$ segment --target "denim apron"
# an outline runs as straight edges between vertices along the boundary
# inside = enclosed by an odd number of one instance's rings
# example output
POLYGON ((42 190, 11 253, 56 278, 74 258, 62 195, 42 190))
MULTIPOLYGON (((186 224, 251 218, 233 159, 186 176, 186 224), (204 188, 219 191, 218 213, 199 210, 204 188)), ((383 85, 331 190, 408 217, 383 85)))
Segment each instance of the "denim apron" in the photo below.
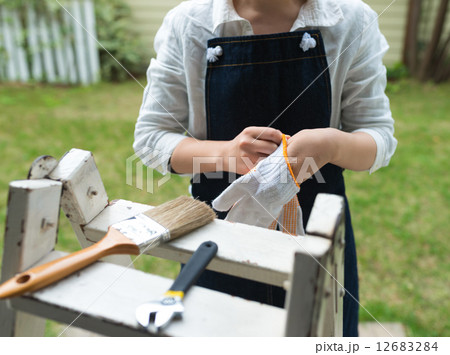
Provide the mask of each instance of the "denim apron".
MULTIPOLYGON (((325 50, 320 30, 307 31, 316 42, 316 46, 305 51, 300 48, 304 31, 264 35, 214 38, 208 41, 208 49, 220 46, 222 50, 216 61, 208 63, 205 84, 206 117, 207 121, 207 140, 232 140, 247 126, 268 126, 278 129, 285 134, 292 135, 303 129, 325 128, 330 126, 331 104, 331 90, 325 50)), ((302 183, 298 196, 306 226, 316 195, 321 192, 336 194, 344 196, 346 204, 345 288, 358 300, 358 282, 355 244, 342 173, 344 169, 328 163, 320 171, 323 178, 322 183, 314 177, 302 183)), ((206 270, 198 281, 198 285, 248 299, 283 307, 285 299, 285 292, 282 288, 206 270)), ((210 204, 237 176, 224 172, 221 178, 202 174, 192 182, 192 192, 193 196, 210 204)), ((344 299, 344 335, 357 337, 358 305, 347 293, 344 299)), ((218 213, 220 218, 224 218, 227 213, 218 213)))

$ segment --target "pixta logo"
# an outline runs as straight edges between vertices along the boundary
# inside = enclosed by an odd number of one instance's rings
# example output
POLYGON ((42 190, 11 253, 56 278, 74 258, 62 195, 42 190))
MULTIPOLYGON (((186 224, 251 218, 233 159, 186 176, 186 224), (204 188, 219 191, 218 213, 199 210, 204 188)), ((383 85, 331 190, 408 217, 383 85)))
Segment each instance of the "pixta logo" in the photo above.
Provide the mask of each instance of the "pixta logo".
POLYGON ((170 155, 145 147, 126 159, 126 184, 132 186, 150 193, 154 193, 155 186, 160 187, 172 178, 170 172, 163 176, 154 171, 163 164, 167 164, 170 158, 170 155))

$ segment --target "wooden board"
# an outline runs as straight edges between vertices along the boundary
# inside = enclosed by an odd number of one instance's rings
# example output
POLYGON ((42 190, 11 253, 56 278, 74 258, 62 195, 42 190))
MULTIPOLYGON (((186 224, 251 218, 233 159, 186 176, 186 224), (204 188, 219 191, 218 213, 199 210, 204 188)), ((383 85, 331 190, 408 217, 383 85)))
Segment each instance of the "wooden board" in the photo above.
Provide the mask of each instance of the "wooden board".
MULTIPOLYGON (((49 180, 23 180, 11 182, 9 190, 4 249, 2 264, 1 282, 7 280, 17 273, 24 271, 53 249, 56 241, 59 213, 59 204, 61 193, 61 183, 49 180)), ((43 336, 46 321, 23 313, 12 310, 7 306, 7 301, 0 300, 0 336, 43 336)))
POLYGON ((27 40, 32 59, 31 68, 32 74, 32 78, 37 81, 41 81, 43 74, 42 62, 39 45, 38 33, 37 29, 38 27, 35 10, 32 4, 26 4, 27 22, 27 40))
POLYGON ((42 50, 43 66, 45 71, 46 81, 50 83, 56 82, 55 64, 51 49, 52 45, 50 37, 49 29, 47 25, 48 20, 43 13, 39 14, 38 12, 37 21, 37 27, 39 35, 40 43, 40 49, 42 50))
POLYGON ((326 336, 342 336, 343 326, 343 309, 344 261, 345 237, 345 218, 344 201, 343 197, 336 195, 319 193, 316 197, 306 229, 307 233, 324 237, 332 241, 332 246, 328 257, 322 260, 316 260, 321 263, 317 273, 317 278, 324 280, 321 286, 324 290, 317 292, 316 297, 322 297, 322 300, 316 300, 316 303, 320 304, 319 314, 324 314, 324 316, 313 316, 313 321, 319 323, 313 324, 312 329, 317 329, 318 333, 311 335, 326 336))
POLYGON ((90 74, 90 78, 91 82, 98 82, 100 79, 100 61, 97 40, 97 36, 95 16, 95 12, 93 0, 85 0, 82 4, 83 9, 83 13, 86 43, 89 67, 90 74))
POLYGON ((7 8, 3 7, 0 11, 0 23, 3 45, 7 55, 6 54, 7 61, 6 68, 6 72, 7 76, 10 81, 16 81, 18 77, 18 68, 16 67, 15 54, 16 45, 14 41, 13 31, 14 31, 11 25, 10 16, 11 12, 7 8))
POLYGON ((85 31, 82 26, 83 26, 82 21, 83 21, 81 9, 81 5, 79 0, 72 0, 69 4, 68 9, 71 15, 72 19, 72 30, 74 34, 75 53, 77 70, 78 70, 79 80, 82 85, 87 85, 91 83, 91 79, 89 76, 89 71, 87 59, 87 49, 85 45, 86 37, 85 31))
POLYGON ((64 212, 71 222, 83 225, 89 222, 105 208, 108 203, 108 198, 102 181, 91 152, 78 149, 72 149, 64 155, 59 162, 57 167, 48 175, 51 179, 63 182, 63 193, 61 203, 64 212))
POLYGON ((309 234, 321 236, 325 238, 332 239, 334 236, 339 223, 341 222, 344 205, 344 199, 340 196, 337 195, 320 193, 316 197, 305 232, 309 234))
POLYGON ((322 295, 324 279, 320 272, 320 267, 317 261, 324 262, 326 255, 315 258, 296 252, 294 268, 290 278, 290 286, 288 294, 286 308, 290 310, 287 316, 287 320, 285 332, 285 336, 317 336, 317 330, 319 317, 324 317, 324 311, 321 312, 320 297, 322 295))
MULTIPOLYGON (((25 50, 22 43, 23 39, 23 33, 20 22, 19 17, 19 13, 16 9, 10 12, 14 34, 15 47, 16 57, 18 72, 18 77, 21 82, 27 82, 29 79, 29 72, 26 60, 26 55, 25 50)), ((3 9, 5 12, 6 8, 3 9)))
MULTIPOLYGON (((138 305, 158 298, 170 287, 172 280, 107 263, 99 262, 55 284, 35 293, 11 300, 12 307, 40 316, 69 324, 79 317, 73 325, 105 335, 116 336, 144 336, 152 334, 139 326, 135 318, 135 310, 138 305)), ((184 299, 185 311, 183 320, 176 320, 160 335, 169 336, 282 336, 286 312, 282 309, 242 299, 199 287, 193 286, 184 299)), ((53 252, 40 262, 48 261, 66 254, 61 252, 53 252)))
MULTIPOLYGON (((68 72, 68 77, 70 84, 74 84, 78 82, 78 75, 75 63, 75 58, 71 35, 69 31, 69 33, 64 34, 63 45, 63 49, 66 60, 66 69, 68 72)), ((72 24, 72 18, 65 9, 62 12, 62 27, 67 28, 71 28, 72 24)))

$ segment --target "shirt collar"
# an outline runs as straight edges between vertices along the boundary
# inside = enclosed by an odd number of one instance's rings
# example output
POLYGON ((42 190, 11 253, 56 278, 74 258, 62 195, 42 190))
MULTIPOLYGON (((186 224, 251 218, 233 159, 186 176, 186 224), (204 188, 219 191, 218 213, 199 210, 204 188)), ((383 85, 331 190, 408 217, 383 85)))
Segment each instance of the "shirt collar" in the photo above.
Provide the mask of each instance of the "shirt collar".
POLYGON ((343 14, 337 0, 307 0, 300 11, 298 16, 292 28, 293 31, 298 28, 307 27, 330 27, 335 25, 343 19, 343 14))
MULTIPOLYGON (((300 11, 297 18, 292 26, 291 31, 294 31, 300 28, 307 27, 327 27, 334 26, 343 19, 343 14, 337 0, 307 0, 300 11)), ((235 10, 233 4, 233 0, 213 0, 213 33, 221 25, 226 23, 235 21, 248 22, 248 21, 239 16, 235 10)))
POLYGON ((213 0, 213 32, 215 32, 217 28, 221 25, 229 22, 238 21, 247 21, 238 15, 235 9, 233 4, 233 0, 213 0))

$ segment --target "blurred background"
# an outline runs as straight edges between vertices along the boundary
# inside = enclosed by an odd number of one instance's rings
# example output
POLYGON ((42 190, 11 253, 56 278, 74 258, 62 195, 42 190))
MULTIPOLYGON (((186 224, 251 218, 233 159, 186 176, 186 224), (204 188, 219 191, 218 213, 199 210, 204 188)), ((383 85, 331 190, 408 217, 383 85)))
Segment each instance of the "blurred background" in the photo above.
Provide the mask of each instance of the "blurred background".
MULTIPOLYGON (((173 175, 167 183, 158 184, 162 176, 150 169, 144 170, 144 180, 151 174, 151 186, 126 183, 126 160, 134 154, 132 147, 134 127, 146 82, 145 74, 150 58, 154 56, 153 39, 166 12, 181 2, 173 0, 0 0, 0 151, 2 159, 0 174, 0 230, 4 230, 8 185, 11 180, 25 179, 31 163, 36 157, 46 154, 59 158, 72 147, 92 151, 111 201, 119 198, 155 205, 187 193, 188 179, 173 175)), ((450 336, 450 249, 447 240, 450 228, 450 181, 449 177, 450 135, 450 25, 448 0, 366 0, 379 15, 379 24, 391 47, 383 60, 389 72, 387 91, 396 125, 397 151, 389 166, 373 174, 346 172, 348 196, 352 211, 359 260, 361 304, 379 321, 401 323, 407 336, 450 336)), ((148 256, 139 259, 135 266, 141 270, 173 278, 179 271, 178 264, 148 256)), ((68 221, 61 213, 57 250, 74 251, 80 247, 68 221)), ((46 336, 57 335, 60 325, 48 321, 46 336)), ((369 314, 361 309, 360 318, 362 322, 374 321, 369 314)), ((4 239, 0 238, 0 259, 4 239)))

